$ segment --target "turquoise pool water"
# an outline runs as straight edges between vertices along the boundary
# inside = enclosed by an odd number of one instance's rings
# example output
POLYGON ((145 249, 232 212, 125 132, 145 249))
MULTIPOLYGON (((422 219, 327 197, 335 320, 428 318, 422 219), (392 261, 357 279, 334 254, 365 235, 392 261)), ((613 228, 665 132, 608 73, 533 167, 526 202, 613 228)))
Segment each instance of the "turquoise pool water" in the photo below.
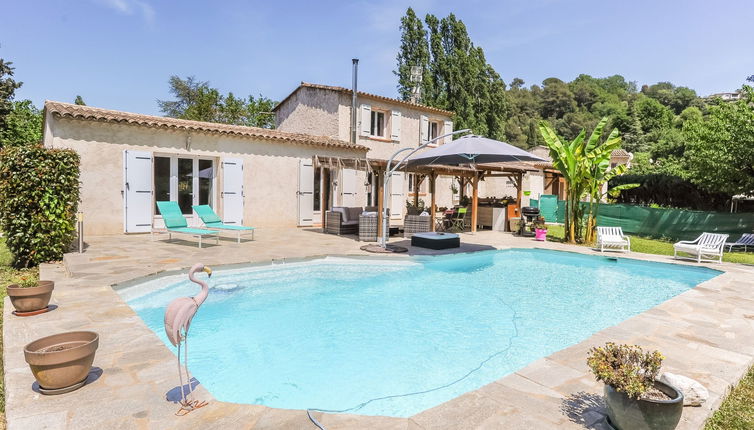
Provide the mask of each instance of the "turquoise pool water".
MULTIPOLYGON (((551 251, 517 249, 394 261, 335 258, 218 272, 210 279, 210 295, 192 322, 189 339, 191 372, 218 400, 293 409, 313 408, 361 414, 407 417, 492 382, 536 360, 587 338, 591 334, 642 312, 720 273, 711 269, 551 251)), ((153 331, 171 348, 162 327, 164 308, 175 297, 194 295, 199 289, 183 276, 155 280, 119 291, 153 331)))

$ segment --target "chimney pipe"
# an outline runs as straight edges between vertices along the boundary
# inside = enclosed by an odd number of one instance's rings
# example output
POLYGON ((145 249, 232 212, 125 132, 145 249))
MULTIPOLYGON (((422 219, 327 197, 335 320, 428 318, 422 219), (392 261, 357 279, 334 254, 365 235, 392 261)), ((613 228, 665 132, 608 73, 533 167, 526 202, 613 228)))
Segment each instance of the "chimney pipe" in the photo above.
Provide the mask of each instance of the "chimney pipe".
POLYGON ((351 143, 356 143, 357 139, 357 87, 358 65, 359 60, 355 57, 352 61, 352 93, 351 116, 351 143))

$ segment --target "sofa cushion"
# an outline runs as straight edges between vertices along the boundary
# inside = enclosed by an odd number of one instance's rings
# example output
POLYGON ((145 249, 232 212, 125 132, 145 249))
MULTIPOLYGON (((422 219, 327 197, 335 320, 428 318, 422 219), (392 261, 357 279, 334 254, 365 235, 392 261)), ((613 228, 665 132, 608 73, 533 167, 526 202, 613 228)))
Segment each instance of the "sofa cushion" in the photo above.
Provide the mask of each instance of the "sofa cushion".
POLYGON ((357 225, 360 223, 357 221, 345 221, 347 222, 342 222, 342 224, 340 225, 347 226, 353 225, 357 225))
POLYGON ((348 221, 358 221, 359 216, 362 212, 363 211, 361 207, 348 207, 347 210, 348 214, 347 219, 348 217, 348 221))

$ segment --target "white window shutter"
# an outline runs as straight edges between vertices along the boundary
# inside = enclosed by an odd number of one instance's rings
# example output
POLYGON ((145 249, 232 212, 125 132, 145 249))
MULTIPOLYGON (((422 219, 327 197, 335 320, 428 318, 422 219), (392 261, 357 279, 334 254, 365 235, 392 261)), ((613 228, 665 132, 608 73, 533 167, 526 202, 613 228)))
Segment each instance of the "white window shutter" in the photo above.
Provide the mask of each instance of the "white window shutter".
MULTIPOLYGON (((453 122, 451 121, 446 121, 448 120, 444 121, 444 125, 443 129, 442 134, 447 134, 453 132, 453 122)), ((448 136, 444 138, 444 143, 448 143, 452 141, 453 140, 453 136, 448 136)))
POLYGON ((400 141, 401 137, 401 122, 402 116, 400 111, 393 110, 391 113, 391 139, 394 141, 400 141))
POLYGON ((367 104, 362 104, 360 108, 361 113, 360 134, 363 136, 369 136, 371 133, 371 106, 367 104))
POLYGON ((420 132, 421 142, 422 144, 428 142, 429 138, 428 139, 428 134, 429 118, 425 115, 421 115, 420 120, 420 132))

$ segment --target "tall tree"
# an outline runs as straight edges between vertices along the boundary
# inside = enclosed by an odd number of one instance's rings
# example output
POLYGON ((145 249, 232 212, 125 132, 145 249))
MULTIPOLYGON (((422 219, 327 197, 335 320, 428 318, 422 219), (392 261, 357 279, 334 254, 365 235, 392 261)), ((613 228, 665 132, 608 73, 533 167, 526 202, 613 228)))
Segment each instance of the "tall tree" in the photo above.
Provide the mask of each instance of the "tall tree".
POLYGON ((399 78, 398 89, 404 99, 411 97, 410 66, 413 62, 423 67, 422 95, 421 102, 430 106, 454 111, 456 128, 470 128, 476 133, 499 139, 504 138, 507 115, 507 105, 505 93, 505 85, 500 76, 486 60, 483 49, 473 44, 464 23, 452 14, 440 19, 430 14, 425 17, 426 30, 410 8, 401 21, 401 42, 396 73, 399 78))
POLYGON ((405 16, 401 18, 401 44, 397 58, 397 68, 394 72, 398 77, 398 91, 402 100, 410 100, 414 97, 417 86, 420 92, 417 102, 421 103, 425 92, 432 94, 433 81, 429 72, 429 63, 430 59, 427 33, 421 20, 417 16, 413 9, 409 7, 405 16), (417 83, 412 76, 412 67, 419 67, 422 83, 417 83))
POLYGON ((0 129, 4 129, 5 125, 6 116, 10 113, 13 107, 12 103, 15 94, 15 90, 22 86, 22 82, 17 82, 13 79, 14 73, 14 68, 12 67, 12 62, 6 61, 0 57, 0 129))
POLYGON ((705 118, 687 121, 684 125, 684 136, 687 142, 685 155, 687 160, 686 166, 691 182, 708 191, 725 193, 730 196, 740 194, 754 194, 754 89, 744 85, 742 98, 736 102, 730 103, 719 101, 716 105, 709 107, 709 113, 705 118))
POLYGON ((166 116, 184 119, 268 128, 274 128, 275 124, 271 110, 275 106, 275 102, 261 95, 257 98, 250 96, 246 98, 238 98, 231 92, 224 96, 218 89, 210 87, 209 82, 199 81, 192 77, 182 79, 177 76, 171 76, 169 82, 171 94, 176 98, 172 100, 157 100, 160 109, 166 116))
POLYGON ((28 144, 36 144, 42 141, 42 129, 43 119, 41 111, 34 106, 30 100, 12 101, 12 107, 9 113, 5 117, 5 125, 0 128, 0 147, 16 146, 20 146, 28 144))

